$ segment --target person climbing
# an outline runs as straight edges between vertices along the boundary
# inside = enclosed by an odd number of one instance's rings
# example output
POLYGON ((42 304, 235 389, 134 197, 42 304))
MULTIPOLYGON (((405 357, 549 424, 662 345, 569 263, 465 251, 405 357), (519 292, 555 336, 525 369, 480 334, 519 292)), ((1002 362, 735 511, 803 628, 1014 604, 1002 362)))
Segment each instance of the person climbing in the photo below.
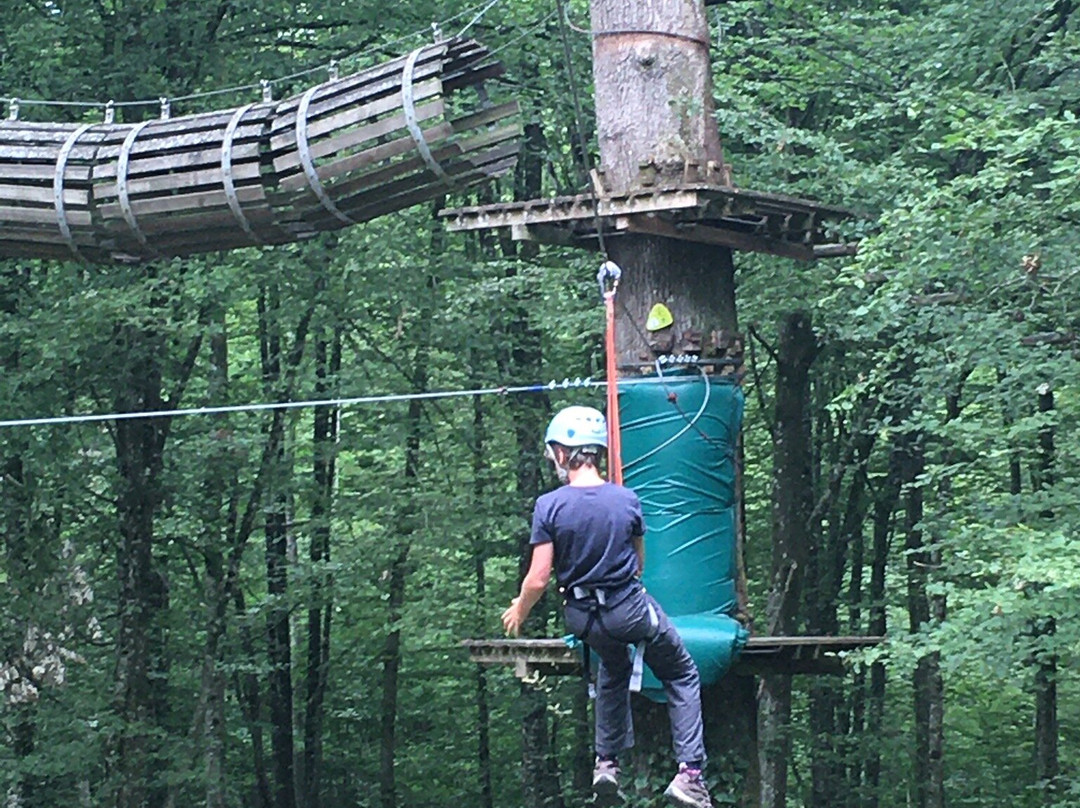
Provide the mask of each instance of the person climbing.
POLYGON ((602 799, 618 796, 619 755, 634 745, 630 703, 631 679, 640 677, 640 668, 631 660, 628 645, 633 643, 665 689, 678 771, 664 793, 670 803, 685 808, 711 808, 711 800, 702 776, 705 759, 698 670, 674 627, 657 602, 644 589, 639 579, 644 567, 644 525, 640 501, 630 489, 604 480, 599 471, 600 459, 608 447, 605 417, 592 407, 570 406, 554 415, 545 434, 545 456, 553 463, 562 486, 536 499, 531 532, 532 558, 519 594, 501 616, 507 634, 515 636, 545 590, 553 569, 563 598, 566 627, 599 656, 595 709, 595 762, 593 790, 602 799))

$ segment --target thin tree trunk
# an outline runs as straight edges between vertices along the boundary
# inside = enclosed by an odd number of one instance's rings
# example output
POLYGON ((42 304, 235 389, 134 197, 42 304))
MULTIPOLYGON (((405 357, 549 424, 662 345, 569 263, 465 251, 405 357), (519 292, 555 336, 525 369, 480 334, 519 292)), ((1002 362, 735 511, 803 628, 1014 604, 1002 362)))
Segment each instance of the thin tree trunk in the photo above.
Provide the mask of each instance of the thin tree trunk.
MULTIPOLYGON (((227 414, 214 418, 216 445, 207 457, 202 499, 203 542, 202 549, 205 566, 204 588, 207 605, 207 622, 203 656, 201 714, 195 721, 201 726, 205 783, 206 808, 226 808, 225 742, 226 738, 225 711, 226 678, 224 673, 221 644, 226 632, 229 599, 225 552, 221 540, 226 533, 222 511, 225 492, 233 490, 236 478, 227 414)), ((224 310, 215 312, 216 327, 210 339, 211 366, 207 397, 210 402, 226 402, 228 386, 228 346, 224 310)))
MULTIPOLYGON (((273 459, 264 518, 266 580, 269 605, 266 616, 269 706, 274 783, 274 808, 296 808, 295 751, 293 728, 293 701, 290 612, 288 605, 289 589, 287 459, 283 441, 273 459)), ((283 387, 282 346, 279 324, 282 314, 278 288, 272 282, 261 291, 258 308, 264 386, 269 394, 278 395, 283 387)))
MULTIPOLYGON (((773 492, 773 539, 770 587, 767 606, 768 634, 776 636, 790 635, 795 631, 800 605, 803 580, 810 546, 809 528, 814 505, 810 405, 810 369, 818 351, 810 315, 803 312, 794 312, 785 316, 779 327, 775 408, 773 492)), ((770 675, 762 678, 759 700, 760 708, 759 735, 762 808, 783 808, 787 799, 788 761, 791 755, 790 719, 791 711, 791 678, 785 675, 770 675)))
POLYGON ((388 624, 394 626, 386 638, 382 655, 382 690, 380 710, 381 742, 379 785, 380 803, 383 808, 397 808, 396 765, 396 741, 399 676, 401 661, 401 631, 396 626, 400 620, 405 598, 408 559, 411 546, 410 542, 402 542, 390 566, 387 615, 388 624))
POLYGON ((274 791, 268 771, 263 730, 264 725, 261 690, 258 677, 253 671, 259 664, 254 638, 250 627, 243 622, 247 612, 243 591, 235 586, 232 593, 236 612, 240 620, 239 627, 240 648, 252 670, 235 675, 235 688, 248 731, 251 737, 252 758, 255 780, 252 802, 255 808, 271 808, 274 804, 274 791))
MULTIPOLYGON (((1056 631, 1056 620, 1054 616, 1044 616, 1034 620, 1035 660, 1036 670, 1034 679, 1035 695, 1035 778, 1043 789, 1046 804, 1053 804, 1058 798, 1056 785, 1060 772, 1058 746, 1059 734, 1057 708, 1057 671, 1058 655, 1053 649, 1056 631)), ((1032 477, 1036 492, 1045 492, 1054 485, 1055 444, 1054 425, 1048 421, 1040 427, 1038 437, 1039 445, 1037 471, 1032 477)), ((1038 387, 1038 412, 1048 417, 1054 411, 1054 397, 1052 385, 1045 383, 1038 387)), ((1053 519, 1053 510, 1044 506, 1040 515, 1045 519, 1053 519)))
MULTIPOLYGON (((418 528, 419 514, 415 498, 419 488, 422 440, 422 402, 416 398, 409 401, 406 424, 407 431, 403 473, 406 502, 398 519, 396 544, 389 571, 388 609, 387 619, 390 630, 385 641, 382 657, 382 689, 380 719, 382 743, 380 753, 379 792, 381 808, 396 808, 398 800, 396 777, 396 743, 398 699, 402 636, 399 625, 405 603, 409 558, 414 534, 418 528)), ((436 287, 435 264, 431 262, 426 287, 428 296, 421 304, 411 374, 411 385, 414 392, 423 394, 428 386, 431 328, 434 311, 434 296, 436 287)), ((433 232, 430 253, 438 257, 442 248, 442 232, 436 228, 433 232)), ((440 199, 433 207, 434 212, 442 206, 440 199)))
MULTIPOLYGON (((36 570, 32 552, 31 525, 34 504, 24 465, 22 442, 12 438, 7 444, 8 453, 0 463, 0 530, 3 536, 4 560, 10 601, 21 600, 19 612, 32 610, 32 598, 20 598, 14 593, 20 590, 35 594, 40 593, 39 582, 42 570, 36 570)), ((9 705, 12 713, 11 749, 20 767, 18 778, 10 788, 8 800, 21 808, 44 808, 39 799, 40 793, 38 778, 26 770, 28 760, 36 748, 36 705, 31 703, 9 705)), ((0 276, 0 313, 9 316, 17 314, 21 298, 29 279, 28 273, 16 269, 4 270, 0 276)), ((21 346, 14 340, 5 345, 0 356, 0 366, 4 373, 13 375, 19 371, 21 360, 21 346)))
MULTIPOLYGON (((322 808, 321 788, 324 704, 330 661, 330 636, 332 608, 331 582, 323 569, 330 562, 331 548, 331 524, 336 463, 339 412, 337 407, 317 407, 314 415, 313 432, 313 478, 314 488, 311 512, 313 524, 309 554, 312 567, 312 602, 308 612, 308 632, 306 694, 304 718, 304 794, 302 802, 305 808, 322 808)), ((315 345, 316 382, 315 393, 318 399, 326 398, 331 393, 332 383, 326 379, 333 379, 340 370, 342 351, 341 336, 336 331, 330 341, 320 336, 315 345)))
MULTIPOLYGON (((120 538, 117 560, 119 583, 119 623, 117 641, 117 711, 122 723, 113 758, 117 781, 116 808, 140 808, 147 804, 163 805, 168 797, 164 774, 169 770, 154 729, 163 723, 168 708, 166 656, 161 621, 168 599, 166 577, 154 562, 155 517, 164 494, 161 482, 163 453, 169 429, 167 418, 118 420, 112 427, 118 474, 117 506, 120 538)), ((116 326, 115 343, 120 369, 113 402, 118 412, 164 410, 160 358, 166 354, 161 334, 124 324, 116 326)))
MULTIPOLYGON (((895 442, 890 452, 888 470, 877 491, 874 502, 874 508, 869 600, 869 632, 871 636, 884 636, 887 628, 887 613, 885 597, 885 583, 889 550, 894 524, 894 515, 900 498, 901 451, 895 442)), ((885 664, 876 660, 871 666, 869 695, 867 708, 866 735, 873 739, 880 738, 884 727, 886 684, 885 664)), ((866 808, 878 808, 881 796, 881 745, 873 741, 865 746, 865 762, 866 808)))
MULTIPOLYGON (((913 678, 913 690, 915 725, 915 742, 913 752, 912 789, 915 808, 944 808, 944 782, 942 769, 943 687, 939 653, 933 652, 918 659, 913 678)), ((925 459, 922 433, 907 435, 905 442, 904 500, 909 628, 912 634, 917 634, 929 623, 932 615, 928 587, 933 561, 932 550, 925 542, 921 525, 924 513, 922 484, 917 480, 925 472, 925 459)))
MULTIPOLYGON (((562 794, 556 759, 551 746, 547 694, 542 690, 523 682, 520 687, 519 708, 522 719, 522 783, 524 808, 562 808, 562 794)), ((510 408, 518 453, 516 484, 518 511, 527 525, 532 506, 542 487, 542 461, 539 452, 544 421, 550 408, 545 396, 516 399, 510 408)), ((505 327, 510 356, 500 353, 497 362, 504 377, 538 377, 541 371, 541 331, 532 324, 526 300, 521 300, 510 311, 505 327)), ((541 192, 544 143, 542 126, 531 124, 525 130, 526 146, 515 176, 515 199, 539 198, 541 192)), ((524 628, 525 636, 534 635, 540 625, 546 627, 552 615, 550 600, 543 596, 533 610, 524 628)), ((527 242, 519 244, 504 239, 501 245, 505 257, 529 262, 538 256, 538 245, 527 242)), ((523 578, 532 557, 526 529, 518 546, 519 571, 518 582, 523 578)), ((507 272, 508 278, 517 275, 516 267, 511 265, 507 272)))
MULTIPOLYGON (((490 710, 486 671, 483 665, 477 664, 475 670, 475 685, 477 720, 477 760, 480 791, 480 808, 494 808, 494 796, 492 780, 490 736, 490 710)), ((473 401, 472 459, 474 511, 479 514, 487 512, 491 504, 487 498, 486 483, 489 472, 486 460, 486 431, 484 405, 480 397, 475 397, 473 401)), ((478 631, 482 631, 486 623, 486 571, 487 549, 486 536, 484 530, 477 530, 473 537, 473 556, 475 576, 476 624, 478 631)), ((480 379, 479 374, 474 370, 473 378, 479 385, 480 379)), ((477 363, 474 355, 472 364, 475 370, 477 363)))

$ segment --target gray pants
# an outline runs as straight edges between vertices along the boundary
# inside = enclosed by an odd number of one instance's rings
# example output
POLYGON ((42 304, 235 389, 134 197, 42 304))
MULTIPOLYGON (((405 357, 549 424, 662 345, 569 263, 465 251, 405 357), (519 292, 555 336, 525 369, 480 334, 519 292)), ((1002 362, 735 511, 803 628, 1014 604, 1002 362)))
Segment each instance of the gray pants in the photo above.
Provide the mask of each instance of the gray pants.
POLYGON ((655 600, 639 586, 634 586, 624 598, 621 592, 615 602, 603 607, 594 600, 569 599, 566 603, 565 618, 568 629, 586 643, 601 658, 597 675, 595 745, 597 754, 614 756, 634 745, 629 686, 633 665, 627 644, 635 644, 655 633, 645 646, 645 662, 664 686, 676 760, 687 763, 705 760, 698 671, 676 630, 655 600), (648 611, 649 603, 653 606, 660 622, 655 630, 648 611))

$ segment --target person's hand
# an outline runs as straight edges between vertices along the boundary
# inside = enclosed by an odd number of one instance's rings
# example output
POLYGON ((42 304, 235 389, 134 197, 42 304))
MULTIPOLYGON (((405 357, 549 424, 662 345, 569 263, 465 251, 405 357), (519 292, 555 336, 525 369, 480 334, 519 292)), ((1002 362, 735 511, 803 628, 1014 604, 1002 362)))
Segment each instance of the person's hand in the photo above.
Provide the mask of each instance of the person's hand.
POLYGON ((506 635, 515 637, 519 636, 521 626, 524 621, 525 617, 521 612, 519 597, 515 597, 511 602, 511 604, 503 613, 501 618, 506 635))

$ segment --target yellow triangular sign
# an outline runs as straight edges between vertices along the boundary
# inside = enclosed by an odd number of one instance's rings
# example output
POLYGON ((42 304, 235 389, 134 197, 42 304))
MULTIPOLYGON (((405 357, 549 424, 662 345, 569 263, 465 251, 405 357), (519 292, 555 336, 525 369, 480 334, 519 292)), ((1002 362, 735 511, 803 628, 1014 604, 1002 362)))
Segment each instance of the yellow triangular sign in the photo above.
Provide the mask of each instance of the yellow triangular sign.
POLYGON ((673 324, 673 318, 669 309, 664 304, 658 303, 653 306, 648 315, 646 326, 647 331, 657 331, 668 327, 673 324))

